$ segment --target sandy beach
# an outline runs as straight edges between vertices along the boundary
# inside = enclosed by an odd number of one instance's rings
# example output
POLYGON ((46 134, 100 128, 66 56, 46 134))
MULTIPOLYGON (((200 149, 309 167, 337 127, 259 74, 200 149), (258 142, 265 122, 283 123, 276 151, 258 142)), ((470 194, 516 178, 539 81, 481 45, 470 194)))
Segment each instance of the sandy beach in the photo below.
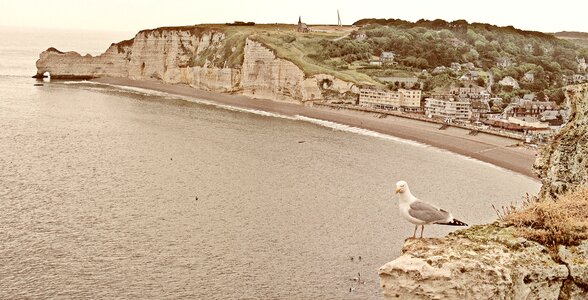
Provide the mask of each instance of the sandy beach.
POLYGON ((445 130, 439 130, 437 124, 396 117, 376 118, 374 114, 351 111, 311 107, 293 103, 278 102, 264 99, 253 99, 243 96, 217 93, 213 92, 198 90, 185 85, 175 85, 163 83, 159 81, 140 81, 123 78, 98 78, 93 82, 141 88, 218 102, 218 103, 242 108, 260 110, 290 116, 298 115, 370 130, 381 133, 425 144, 486 162, 536 179, 536 175, 532 172, 532 167, 536 154, 534 150, 516 146, 518 141, 512 139, 481 133, 475 136, 468 135, 468 131, 463 129, 451 127, 445 130))

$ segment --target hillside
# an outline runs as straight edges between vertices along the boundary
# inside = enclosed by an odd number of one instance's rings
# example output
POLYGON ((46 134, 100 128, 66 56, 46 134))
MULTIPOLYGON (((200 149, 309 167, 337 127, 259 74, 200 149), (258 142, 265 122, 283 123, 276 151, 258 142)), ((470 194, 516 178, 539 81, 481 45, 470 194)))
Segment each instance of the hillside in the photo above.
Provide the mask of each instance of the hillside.
MULTIPOLYGON (((354 30, 350 27, 338 28, 334 26, 313 26, 314 30, 306 33, 296 33, 296 25, 286 24, 259 24, 248 26, 232 26, 225 24, 203 24, 201 25, 174 27, 165 27, 140 31, 140 33, 151 34, 163 34, 170 31, 187 31, 193 36, 199 37, 206 33, 217 32, 224 34, 224 38, 218 41, 220 46, 209 48, 204 52, 199 52, 188 62, 188 66, 195 67, 213 66, 218 68, 239 67, 243 62, 243 53, 245 42, 248 38, 256 41, 271 49, 277 57, 291 61, 309 76, 320 74, 330 74, 340 79, 358 84, 379 84, 369 76, 354 70, 350 70, 346 67, 338 67, 322 60, 320 54, 324 50, 321 43, 343 38, 354 30)), ((132 44, 132 39, 116 44, 132 44)))
MULTIPOLYGON (((92 64, 83 64, 87 76, 126 76, 145 77, 175 82, 189 82, 211 76, 211 68, 222 69, 222 76, 232 76, 226 83, 228 91, 239 91, 239 74, 244 65, 246 41, 253 41, 270 50, 275 57, 293 64, 304 73, 300 81, 315 76, 330 76, 358 86, 371 85, 396 89, 404 86, 403 77, 420 78, 417 86, 428 92, 445 92, 452 86, 480 85, 490 88, 494 94, 507 100, 531 92, 546 95, 560 103, 563 99, 561 88, 572 75, 579 73, 577 57, 588 57, 588 49, 550 34, 464 21, 422 20, 414 22, 392 19, 363 19, 350 26, 310 26, 310 32, 301 33, 296 31, 297 25, 240 23, 236 26, 229 24, 210 24, 142 30, 134 38, 114 44, 104 55, 96 58, 99 62, 115 59, 115 64, 106 63, 101 70, 94 70, 92 64), (521 88, 504 87, 495 83, 508 76, 518 81, 521 88), (385 62, 379 57, 385 52, 393 52, 393 57, 385 62), (534 75, 532 80, 525 80, 525 73, 534 75), (199 76, 187 75, 183 72, 198 72, 199 76), (467 78, 472 70, 477 72, 475 77, 467 78)), ((90 58, 80 56, 75 58, 81 62, 90 62, 90 58)), ((576 38, 576 34, 559 34, 571 38, 576 38)), ((62 76, 76 76, 74 69, 71 74, 66 72, 62 76)), ((207 85, 202 80, 197 86, 207 85)), ((59 54, 56 50, 47 53, 59 54)))
POLYGON ((584 32, 566 31, 562 31, 564 32, 558 32, 554 33, 554 36, 558 37, 558 38, 570 41, 582 47, 587 47, 588 49, 588 33, 584 32))
MULTIPOLYGON (((544 91, 559 100, 563 100, 563 94, 559 89, 563 84, 563 76, 570 76, 578 72, 576 56, 583 57, 588 56, 588 49, 580 47, 568 41, 559 39, 552 35, 539 32, 519 30, 510 26, 502 27, 479 23, 469 23, 463 20, 451 22, 440 20, 421 20, 414 23, 395 19, 362 19, 353 24, 359 27, 358 33, 363 33, 368 37, 363 40, 344 40, 326 45, 325 49, 326 56, 331 59, 340 58, 349 62, 353 62, 367 51, 370 54, 377 55, 383 51, 393 51, 397 56, 398 67, 416 72, 426 69, 430 71, 439 66, 449 67, 452 63, 473 63, 478 69, 492 75, 495 82, 507 75, 521 81, 526 72, 532 72, 534 76, 534 83, 521 83, 521 89, 515 93, 521 95, 529 91, 536 92, 544 91), (506 62, 501 68, 497 65, 501 60, 506 62)), ((510 91, 497 89, 492 91, 498 93, 506 93, 510 91)), ((435 89, 439 84, 434 85, 424 88, 435 89)))
POLYGON ((229 47, 202 57, 192 65, 204 66, 206 56, 216 67, 223 67, 222 62, 229 66, 241 64, 242 55, 239 51, 247 38, 257 41, 274 51, 277 57, 291 61, 309 76, 320 74, 329 74, 346 81, 361 85, 367 84, 383 86, 387 85, 393 89, 399 87, 380 79, 392 77, 420 77, 423 90, 433 92, 442 92, 452 85, 474 84, 485 86, 509 76, 520 82, 520 89, 516 90, 494 84, 491 91, 506 99, 532 92, 545 94, 560 103, 563 99, 562 87, 566 78, 578 73, 577 57, 588 57, 588 49, 574 44, 580 41, 587 41, 581 33, 559 33, 554 35, 486 24, 461 21, 447 22, 442 20, 409 22, 395 19, 363 19, 354 23, 353 27, 311 26, 312 31, 308 33, 297 33, 295 25, 266 25, 244 26, 205 25, 197 28, 211 27, 225 32, 229 47), (461 82, 457 79, 468 71, 464 68, 450 70, 452 63, 464 65, 471 63, 480 76, 471 82, 461 82), (394 64, 378 66, 370 64, 370 59, 377 59, 384 52, 394 52, 394 64), (534 74, 533 82, 524 81, 524 77, 527 72, 534 74), (439 66, 447 67, 446 72, 432 72, 439 66), (236 46, 237 52, 228 51, 236 46), (429 71, 423 75, 422 70, 429 71))

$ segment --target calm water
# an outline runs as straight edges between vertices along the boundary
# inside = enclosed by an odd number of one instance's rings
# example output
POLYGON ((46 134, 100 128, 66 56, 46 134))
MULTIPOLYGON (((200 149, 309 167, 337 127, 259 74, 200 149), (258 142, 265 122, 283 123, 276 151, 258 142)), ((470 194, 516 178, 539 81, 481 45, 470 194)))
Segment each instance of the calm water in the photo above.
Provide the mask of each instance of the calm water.
MULTIPOLYGON (((113 42, 130 36, 111 33, 71 33, 27 31, 8 33, 3 29, 0 47, 0 262, 0 298, 91 298, 286 299, 380 299, 378 267, 398 256, 404 238, 412 234, 413 226, 400 218, 393 190, 396 180, 406 179, 417 196, 437 203, 452 211, 456 217, 471 224, 487 223, 496 216, 489 205, 503 205, 519 199, 526 192, 535 193, 540 185, 528 178, 446 152, 412 144, 336 130, 297 120, 265 116, 220 108, 165 95, 90 84, 53 82, 33 87, 34 61, 40 50, 59 45, 58 49, 97 53, 113 42), (359 272, 366 283, 360 285, 352 280, 359 272)), ((441 236, 453 228, 428 226, 424 235, 441 236)))

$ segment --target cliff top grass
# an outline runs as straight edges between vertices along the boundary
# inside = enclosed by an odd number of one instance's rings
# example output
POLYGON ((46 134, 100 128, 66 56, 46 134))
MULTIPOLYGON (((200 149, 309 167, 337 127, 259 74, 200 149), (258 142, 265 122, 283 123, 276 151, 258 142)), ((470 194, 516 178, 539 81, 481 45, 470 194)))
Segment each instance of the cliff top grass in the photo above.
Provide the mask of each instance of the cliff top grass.
MULTIPOLYGON (((215 30, 224 32, 226 36, 225 47, 217 51, 218 57, 227 61, 227 66, 236 66, 242 63, 243 55, 242 50, 247 38, 254 40, 271 49, 277 57, 290 61, 296 65, 307 75, 328 74, 340 79, 358 84, 370 84, 381 85, 370 76, 347 67, 347 63, 339 65, 334 61, 328 62, 321 57, 321 41, 330 41, 344 38, 354 29, 350 27, 339 28, 334 26, 312 26, 314 31, 306 33, 300 33, 296 32, 297 25, 285 24, 257 24, 253 26, 234 26, 214 24, 197 25, 200 30, 215 30), (238 50, 232 52, 233 47, 238 50)), ((203 65, 203 61, 198 61, 195 65, 203 65)), ((211 56, 204 54, 201 58, 206 58, 211 56)), ((217 59, 212 64, 223 67, 214 63, 217 59)))
POLYGON ((518 210, 512 206, 508 208, 505 215, 501 217, 505 224, 514 226, 516 229, 515 233, 523 237, 540 243, 549 247, 554 247, 558 245, 577 245, 580 241, 588 239, 588 188, 581 189, 561 196, 555 200, 534 200, 526 201, 522 209, 518 210))
POLYGON ((358 84, 380 84, 368 75, 347 67, 347 63, 337 65, 336 61, 325 62, 319 54, 322 50, 321 41, 326 41, 344 38, 352 31, 351 27, 338 28, 333 26, 312 26, 317 31, 306 33, 296 33, 297 26, 289 24, 257 24, 253 26, 233 26, 225 24, 204 24, 200 25, 175 27, 163 27, 155 29, 142 30, 141 33, 157 33, 162 34, 166 31, 189 31, 193 34, 200 35, 209 32, 221 32, 226 35, 222 42, 216 47, 207 49, 195 56, 190 63, 191 66, 203 66, 208 63, 216 67, 237 67, 242 65, 244 56, 243 50, 247 37, 261 43, 272 50, 278 58, 289 60, 296 65, 307 75, 328 74, 340 79, 358 84))
POLYGON ((342 31, 330 31, 320 32, 300 33, 289 31, 279 31, 274 30, 270 31, 259 32, 250 38, 272 49, 277 57, 290 61, 296 65, 307 75, 328 74, 340 79, 358 84, 370 84, 381 85, 371 77, 354 69, 348 68, 346 63, 344 67, 338 67, 336 61, 327 62, 321 58, 321 41, 330 41, 344 38, 348 32, 342 31))

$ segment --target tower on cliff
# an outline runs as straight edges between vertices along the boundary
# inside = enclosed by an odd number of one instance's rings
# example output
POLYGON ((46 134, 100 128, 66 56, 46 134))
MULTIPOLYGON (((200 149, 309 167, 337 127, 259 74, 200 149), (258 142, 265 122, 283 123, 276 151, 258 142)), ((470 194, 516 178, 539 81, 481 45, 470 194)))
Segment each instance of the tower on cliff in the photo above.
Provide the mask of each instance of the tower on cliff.
POLYGON ((297 28, 297 32, 302 32, 304 33, 309 32, 309 29, 306 23, 302 23, 301 20, 301 16, 299 16, 298 26, 297 28))

